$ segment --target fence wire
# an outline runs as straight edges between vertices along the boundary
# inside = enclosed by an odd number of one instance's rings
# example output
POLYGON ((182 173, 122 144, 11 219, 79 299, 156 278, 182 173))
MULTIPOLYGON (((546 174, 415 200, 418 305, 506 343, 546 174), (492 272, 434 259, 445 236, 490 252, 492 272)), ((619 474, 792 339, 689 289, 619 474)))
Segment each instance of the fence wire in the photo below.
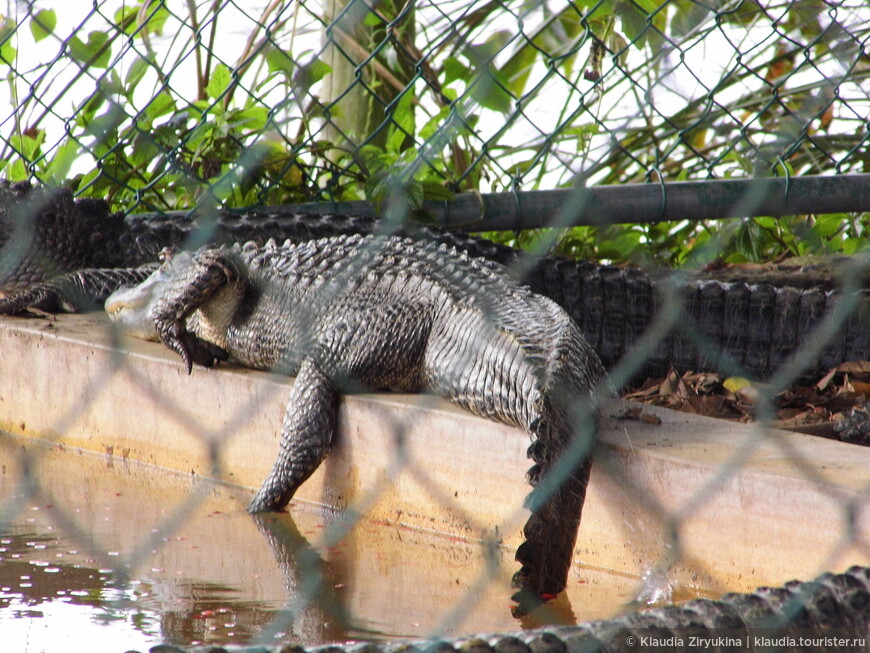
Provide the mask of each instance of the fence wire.
POLYGON ((0 45, 9 103, 0 120, 3 144, 0 160, 5 177, 71 183, 83 195, 108 198, 129 212, 189 208, 206 200, 239 207, 317 200, 382 199, 395 176, 412 185, 415 196, 441 197, 450 192, 550 188, 579 183, 609 184, 644 181, 868 171, 867 21, 862 2, 697 3, 686 0, 662 2, 530 2, 372 3, 274 2, 258 9, 237 3, 16 3, 3 21, 0 45))
MULTIPOLYGON (((0 174, 10 180, 69 186, 81 198, 99 198, 130 215, 181 210, 173 219, 186 228, 191 209, 206 223, 224 209, 272 215, 279 204, 362 200, 399 205, 398 224, 425 200, 447 200, 457 193, 723 178, 869 173, 870 97, 868 91, 870 21, 864 1, 704 2, 685 0, 610 2, 272 2, 263 6, 232 2, 45 2, 11 4, 0 21, 0 57, 9 109, 0 109, 0 174)), ((533 285, 561 287, 559 301, 577 320, 610 369, 612 383, 620 388, 660 375, 634 392, 693 413, 729 412, 735 419, 829 421, 864 391, 860 361, 870 358, 862 284, 867 262, 858 255, 842 268, 807 272, 816 289, 794 290, 795 270, 773 270, 775 278, 726 279, 727 291, 717 299, 706 295, 714 285, 679 277, 677 285, 610 267, 498 252, 533 285), (715 341, 704 311, 738 333, 737 340, 715 341), (705 399, 697 390, 711 384, 730 391, 705 399), (771 323, 764 341, 751 327, 771 323), (825 374, 848 360, 856 366, 825 374), (823 397, 822 381, 838 392, 823 397), (764 348, 763 367, 752 357, 764 348)), ((185 587, 153 581, 162 613, 159 623, 133 618, 135 630, 181 645, 238 641, 316 644, 366 636, 341 596, 342 566, 328 555, 353 539, 390 483, 406 472, 471 530, 491 534, 477 552, 483 561, 445 614, 433 618, 428 632, 380 633, 437 637, 454 631, 468 612, 479 611, 483 588, 508 586, 513 564, 500 548, 498 534, 517 532, 525 516, 522 507, 497 529, 476 522, 406 449, 414 425, 390 413, 389 472, 312 536, 305 518, 255 521, 280 569, 288 597, 282 610, 241 604, 229 619, 241 638, 209 631, 220 587, 185 587)), ((141 601, 137 570, 157 551, 170 553, 175 535, 210 503, 213 487, 201 482, 181 500, 154 511, 142 504, 141 528, 109 546, 93 523, 85 525, 60 497, 75 491, 58 478, 52 453, 6 441, 4 459, 14 473, 0 504, 3 563, 24 582, 1 590, 7 603, 46 602, 16 565, 41 544, 21 517, 42 506, 48 525, 78 543, 99 578, 68 580, 103 606, 109 622, 141 601)), ((755 453, 777 454, 800 481, 826 486, 824 464, 777 432, 760 425, 734 445, 733 455, 674 507, 605 455, 596 471, 604 487, 617 486, 662 532, 661 547, 647 552, 640 598, 657 599, 669 591, 668 571, 683 566, 705 572, 684 530, 694 515, 729 491, 755 453)), ((120 355, 96 366, 87 386, 68 401, 48 436, 58 442, 124 374, 131 377, 134 392, 208 449, 214 477, 232 480, 222 460, 238 428, 269 404, 258 394, 213 429, 192 419, 179 400, 120 355)), ((830 493, 842 523, 819 568, 870 559, 866 518, 870 481, 830 493)), ((25 240, 44 237, 37 227, 22 223, 0 229, 0 272, 9 273, 26 254, 25 240)), ((44 383, 6 364, 3 375, 19 377, 18 392, 28 396, 44 383)), ((537 255, 549 249, 561 232, 537 240, 537 255)), ((841 229, 819 221, 820 239, 841 229)), ((861 219, 838 216, 854 223, 849 234, 863 232, 861 219)), ((543 619, 566 618, 559 604, 543 619)), ((702 238, 704 226, 681 238, 702 238)), ((774 524, 771 531, 797 538, 774 524)))

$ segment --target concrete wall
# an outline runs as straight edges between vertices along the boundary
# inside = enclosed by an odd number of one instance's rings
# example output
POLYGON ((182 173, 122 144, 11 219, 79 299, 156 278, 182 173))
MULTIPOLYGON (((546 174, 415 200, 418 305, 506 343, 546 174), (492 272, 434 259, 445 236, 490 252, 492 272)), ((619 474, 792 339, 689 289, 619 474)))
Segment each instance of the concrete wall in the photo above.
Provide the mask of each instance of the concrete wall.
MULTIPOLYGON (((659 562, 677 559, 670 577, 680 583, 712 590, 748 590, 760 584, 778 584, 795 577, 810 578, 823 569, 840 570, 852 564, 870 564, 870 450, 827 440, 644 407, 662 420, 660 424, 612 418, 604 429, 575 554, 577 562, 639 576, 659 562)), ((136 460, 192 475, 214 477, 254 491, 269 470, 277 451, 280 422, 291 379, 224 366, 217 370, 196 369, 189 377, 178 359, 160 345, 129 340, 113 334, 104 315, 0 319, 0 429, 100 453, 118 461, 136 460)), ((297 500, 362 511, 372 520, 433 531, 464 539, 494 539, 511 548, 520 544, 524 512, 527 433, 476 418, 435 399, 398 395, 357 395, 342 401, 339 445, 327 461, 297 494, 297 500)))

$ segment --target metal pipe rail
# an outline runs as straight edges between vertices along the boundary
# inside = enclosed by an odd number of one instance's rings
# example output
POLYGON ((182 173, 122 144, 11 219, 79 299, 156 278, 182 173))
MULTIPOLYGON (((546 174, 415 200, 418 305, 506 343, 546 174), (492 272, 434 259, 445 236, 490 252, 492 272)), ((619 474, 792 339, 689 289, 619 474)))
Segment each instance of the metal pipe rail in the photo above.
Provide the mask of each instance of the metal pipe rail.
MULTIPOLYGON (((543 191, 502 192, 482 195, 469 193, 457 195, 452 201, 425 202, 423 208, 438 224, 453 229, 472 231, 492 231, 625 223, 653 223, 661 221, 721 219, 725 218, 870 211, 870 174, 713 180, 619 185, 543 191)), ((379 215, 372 203, 363 201, 309 203, 274 207, 291 212, 334 213, 373 216, 379 215)))

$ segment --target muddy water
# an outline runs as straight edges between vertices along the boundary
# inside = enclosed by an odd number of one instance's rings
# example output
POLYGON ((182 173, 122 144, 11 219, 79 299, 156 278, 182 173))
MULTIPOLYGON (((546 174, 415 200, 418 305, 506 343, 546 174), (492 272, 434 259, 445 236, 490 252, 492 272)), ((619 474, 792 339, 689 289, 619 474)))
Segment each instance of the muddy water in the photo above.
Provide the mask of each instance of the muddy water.
MULTIPOLYGON (((298 642, 307 645, 354 640, 428 637, 515 630, 535 624, 511 617, 509 578, 514 569, 513 552, 399 526, 358 519, 306 505, 293 505, 288 515, 254 519, 243 510, 252 493, 138 464, 0 435, 0 636, 4 649, 31 653, 70 649, 61 642, 87 642, 89 651, 145 650, 158 643, 182 645, 298 642)), ((567 594, 545 618, 571 622, 608 617, 623 611, 638 587, 637 579, 580 567, 573 569, 567 594)))

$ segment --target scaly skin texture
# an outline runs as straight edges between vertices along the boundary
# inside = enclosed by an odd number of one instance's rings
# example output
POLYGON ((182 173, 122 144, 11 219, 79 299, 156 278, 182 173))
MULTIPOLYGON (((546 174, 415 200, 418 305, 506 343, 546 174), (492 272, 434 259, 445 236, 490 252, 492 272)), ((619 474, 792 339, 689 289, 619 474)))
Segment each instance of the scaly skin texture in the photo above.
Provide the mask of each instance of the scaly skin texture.
POLYGON ((28 184, 0 182, 0 292, 27 288, 32 284, 48 280, 58 274, 83 268, 135 267, 146 261, 154 261, 156 252, 147 252, 142 260, 135 260, 121 255, 119 245, 124 227, 123 215, 111 214, 106 203, 96 200, 73 201, 72 194, 67 191, 32 190, 28 184))
MULTIPOLYGON (((659 376, 671 369, 715 371, 762 379, 768 378, 807 341, 811 334, 833 311, 842 297, 830 279, 838 274, 829 270, 818 273, 817 265, 756 277, 721 271, 723 279, 653 277, 637 269, 612 267, 590 262, 545 257, 529 262, 522 252, 476 237, 413 226, 408 231, 416 240, 449 244, 476 257, 523 269, 516 276, 531 289, 556 301, 576 322, 608 370, 618 364, 642 335, 664 313, 661 289, 675 280, 683 311, 660 341, 648 345, 635 359, 634 377, 659 376)), ((370 234, 385 226, 371 218, 336 215, 293 214, 279 209, 208 215, 175 215, 171 217, 127 217, 111 213, 107 204, 99 200, 73 200, 69 190, 30 189, 26 184, 0 184, 0 313, 24 313, 32 300, 48 310, 80 310, 97 305, 112 290, 141 280, 141 271, 108 273, 80 268, 131 268, 155 261, 162 249, 202 243, 266 242, 270 238, 300 242, 323 237, 357 233, 370 234), (35 299, 15 295, 22 288, 31 290, 37 282, 52 282, 35 299), (91 297, 77 290, 93 286, 101 289, 91 297), (72 278, 54 279, 56 274, 73 271, 72 278), (115 280, 115 288, 108 287, 106 280, 115 280)), ((870 299, 862 293, 855 309, 819 354, 806 362, 801 374, 811 378, 844 361, 870 358, 870 299)), ((138 322, 149 327, 146 314, 138 322)))
MULTIPOLYGON (((80 311, 122 284, 137 283, 153 268, 80 269, 87 265, 128 265, 154 258, 161 247, 178 243, 194 232, 192 221, 121 220, 99 201, 72 202, 70 194, 38 196, 36 221, 11 206, 25 195, 7 184, 0 189, 0 272, 15 283, 3 289, 26 287, 22 293, 0 302, 0 313, 31 309, 80 311), (37 286, 33 282, 73 268, 72 276, 56 277, 37 286)), ((588 476, 588 440, 572 438, 567 398, 554 391, 560 383, 539 381, 539 421, 526 419, 528 410, 513 406, 514 413, 498 409, 486 396, 461 397, 469 388, 443 370, 441 390, 448 399, 486 416, 524 426, 536 438, 528 452, 536 462, 529 475, 535 489, 529 499, 534 515, 525 529, 528 540, 517 555, 523 566, 516 580, 537 593, 554 593, 564 580, 588 476), (557 488, 547 487, 553 467, 569 458, 566 451, 577 458, 568 462, 567 480, 557 488), (578 451, 567 451, 578 441, 578 451)), ((704 339, 729 353, 751 373, 767 377, 841 299, 835 290, 687 279, 681 291, 689 318, 704 339)), ((282 456, 252 505, 255 509, 271 509, 284 503, 328 451, 331 440, 337 391, 367 387, 420 387, 441 377, 433 372, 421 380, 412 373, 401 378, 356 376, 358 369, 349 363, 330 367, 330 357, 317 353, 327 350, 354 351, 353 326, 369 327, 366 314, 344 327, 344 331, 300 335, 301 347, 284 353, 269 365, 300 373, 299 393, 285 420, 282 456), (305 439, 311 429, 327 433, 327 437, 305 439), (306 419, 317 412, 321 423, 306 419)), ((541 259, 526 276, 533 288, 543 289, 575 316, 609 364, 617 361, 654 319, 657 308, 656 282, 642 272, 556 259, 541 259)), ((206 311, 194 310, 181 328, 178 315, 167 320, 166 338, 190 362, 209 364, 234 350, 230 327, 253 327, 267 275, 254 270, 281 248, 270 248, 248 261, 248 253, 206 263, 204 274, 186 290, 185 307, 201 301, 206 311), (213 299, 229 297, 231 309, 212 308, 213 299)), ((239 236, 304 231, 303 239, 338 230, 372 230, 377 223, 340 216, 307 216, 252 214, 237 219, 221 217, 215 231, 217 240, 239 236)), ((825 367, 847 359, 866 358, 870 349, 865 308, 848 317, 838 337, 825 348, 815 365, 825 367)), ((716 357, 689 344, 684 335, 671 334, 652 356, 652 364, 698 369, 717 364, 716 357)), ((496 260, 514 261, 519 253, 471 238, 462 247, 496 260)), ((437 324, 440 312, 386 312, 401 325, 416 327, 437 324)), ((333 319, 322 302, 306 302, 304 307, 292 304, 296 322, 333 319)), ((409 291, 400 281, 403 259, 394 259, 382 269, 391 289, 409 291)), ((563 371, 564 378, 584 381, 571 388, 571 396, 586 396, 592 383, 582 375, 568 372, 569 364, 563 371)), ((301 287, 321 287, 319 266, 295 278, 301 287)), ((251 365, 269 367, 257 357, 276 349, 276 342, 266 340, 255 347, 251 365)), ((391 360, 407 369, 423 369, 426 357, 391 360)), ((532 367, 547 358, 515 342, 532 367)), ((550 326, 552 317, 538 306, 534 319, 550 326)), ((453 276, 441 269, 448 282, 463 285, 465 270, 453 276)), ((498 267, 479 261, 477 274, 485 277, 498 267)), ((435 342, 449 341, 449 333, 431 332, 425 336, 435 342)), ((317 295, 342 301, 353 294, 340 292, 317 295)), ((489 306, 483 293, 471 303, 478 308, 489 306)), ((496 327, 516 337, 508 319, 496 327)), ((488 288, 499 298, 504 289, 497 283, 488 288)), ((429 281, 439 275, 424 266, 429 281)), ((440 234, 447 242, 464 239, 440 234)), ((279 268, 276 277, 293 277, 279 268)), ((867 304, 864 296, 858 298, 859 309, 867 304)), ((510 370, 511 361, 497 361, 510 370)), ((432 246, 413 245, 421 251, 432 246)), ((589 354, 585 345, 575 349, 589 354)))
MULTIPOLYGON (((0 314, 18 315, 36 310, 51 313, 74 313, 101 310, 106 300, 120 288, 136 285, 146 280, 159 266, 155 263, 133 268, 85 268, 57 276, 47 281, 34 283, 11 294, 5 298, 0 295, 0 314)), ((150 333, 144 332, 138 335, 144 339, 149 339, 150 333)))
POLYGON ((603 367, 570 317, 553 302, 512 281, 502 266, 461 254, 452 249, 398 238, 349 236, 280 246, 204 249, 174 269, 150 310, 161 341, 181 355, 189 369, 194 363, 208 365, 223 354, 248 367, 296 375, 283 424, 279 457, 250 506, 252 512, 280 510, 328 454, 334 437, 339 394, 364 390, 430 391, 478 415, 524 428, 532 435, 529 505, 533 513, 524 529, 526 540, 516 555, 522 566, 514 578, 517 586, 535 596, 557 595, 565 586, 589 474, 593 434, 573 427, 595 421, 576 417, 604 379, 603 367))

